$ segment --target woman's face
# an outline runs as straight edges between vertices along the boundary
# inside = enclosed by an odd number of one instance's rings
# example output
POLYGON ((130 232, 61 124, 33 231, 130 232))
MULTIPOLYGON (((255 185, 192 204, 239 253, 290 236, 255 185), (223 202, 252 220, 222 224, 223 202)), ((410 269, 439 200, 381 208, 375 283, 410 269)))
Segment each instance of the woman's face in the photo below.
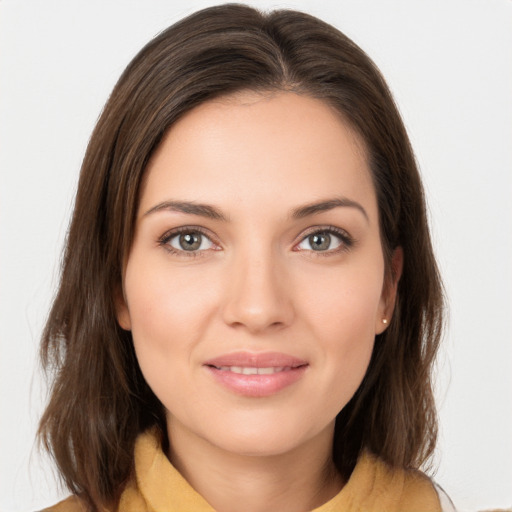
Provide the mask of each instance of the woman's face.
POLYGON ((206 103, 191 111, 171 128, 149 163, 142 190, 134 240, 124 273, 124 298, 118 303, 118 321, 123 328, 131 330, 138 360, 146 381, 166 408, 168 421, 172 428, 223 450, 252 455, 282 454, 322 436, 331 438, 336 415, 353 396, 367 370, 376 334, 386 328, 382 321, 393 307, 394 287, 385 287, 383 254, 380 241, 377 203, 363 144, 356 134, 322 101, 290 93, 262 94, 244 93, 206 103))

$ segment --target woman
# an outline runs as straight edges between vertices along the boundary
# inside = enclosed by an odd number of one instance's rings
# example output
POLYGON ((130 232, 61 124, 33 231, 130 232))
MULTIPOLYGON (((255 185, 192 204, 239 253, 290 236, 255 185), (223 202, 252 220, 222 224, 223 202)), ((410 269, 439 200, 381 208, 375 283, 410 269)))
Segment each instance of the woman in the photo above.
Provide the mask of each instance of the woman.
POLYGON ((61 511, 288 510, 442 510, 438 490, 418 469, 434 451, 437 427, 430 374, 441 333, 443 306, 441 286, 428 231, 422 187, 408 138, 388 89, 375 66, 355 44, 332 27, 306 14, 281 10, 265 15, 243 5, 226 5, 199 11, 160 34, 137 55, 119 80, 94 131, 83 164, 58 293, 43 336, 42 363, 57 368, 51 398, 40 424, 40 435, 74 496, 49 510, 61 511))

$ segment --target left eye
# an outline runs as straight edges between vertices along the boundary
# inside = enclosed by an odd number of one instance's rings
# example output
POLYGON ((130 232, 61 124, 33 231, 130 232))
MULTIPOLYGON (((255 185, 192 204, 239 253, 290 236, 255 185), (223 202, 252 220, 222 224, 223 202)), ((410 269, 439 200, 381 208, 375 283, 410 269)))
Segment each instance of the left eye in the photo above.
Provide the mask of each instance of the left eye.
POLYGON ((212 249, 214 246, 213 242, 205 235, 197 231, 188 231, 173 235, 165 242, 174 249, 181 251, 193 252, 198 251, 212 249))
POLYGON ((337 249, 346 242, 341 235, 330 231, 317 231, 305 237, 301 243, 297 246, 299 250, 310 250, 318 252, 323 252, 337 249))

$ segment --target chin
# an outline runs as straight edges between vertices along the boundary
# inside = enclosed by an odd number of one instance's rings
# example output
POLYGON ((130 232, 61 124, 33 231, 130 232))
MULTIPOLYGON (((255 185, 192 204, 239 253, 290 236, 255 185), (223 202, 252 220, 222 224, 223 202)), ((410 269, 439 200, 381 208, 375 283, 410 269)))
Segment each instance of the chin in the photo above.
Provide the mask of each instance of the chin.
POLYGON ((288 436, 276 435, 263 435, 260 433, 256 436, 242 436, 238 435, 223 439, 211 439, 217 446, 225 451, 242 456, 255 457, 269 457, 281 455, 293 451, 296 447, 304 442, 302 439, 288 436))
MULTIPOLYGON (((268 457, 280 455, 291 452, 303 446, 321 433, 325 432, 325 426, 317 425, 308 425, 302 420, 289 418, 289 421, 263 421, 241 422, 219 425, 214 428, 209 429, 204 437, 206 441, 225 451, 242 456, 263 457, 268 457)), ((332 440, 332 431, 330 435, 332 440)))

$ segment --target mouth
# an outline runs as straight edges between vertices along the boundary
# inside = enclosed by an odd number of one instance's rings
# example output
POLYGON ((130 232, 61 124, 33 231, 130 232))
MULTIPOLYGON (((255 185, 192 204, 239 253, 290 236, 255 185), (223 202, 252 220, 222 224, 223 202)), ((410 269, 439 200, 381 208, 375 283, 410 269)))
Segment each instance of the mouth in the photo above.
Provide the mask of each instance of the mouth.
POLYGON ((300 381, 305 374, 310 364, 306 361, 283 353, 256 353, 239 352, 220 356, 205 362, 204 366, 217 384, 220 384, 223 389, 235 394, 255 398, 267 397, 276 394, 300 381))
POLYGON ((301 367, 299 366, 295 367, 291 366, 271 367, 251 367, 229 366, 211 366, 211 367, 221 371, 227 371, 239 374, 246 375, 269 375, 285 371, 289 371, 301 367))

